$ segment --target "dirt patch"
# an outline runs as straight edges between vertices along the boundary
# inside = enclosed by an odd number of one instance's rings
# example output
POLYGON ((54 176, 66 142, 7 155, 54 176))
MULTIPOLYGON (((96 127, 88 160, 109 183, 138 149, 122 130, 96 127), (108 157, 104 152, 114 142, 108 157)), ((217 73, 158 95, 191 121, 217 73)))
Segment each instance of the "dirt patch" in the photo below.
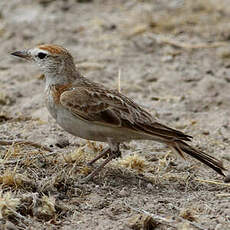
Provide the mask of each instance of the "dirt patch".
POLYGON ((43 43, 53 43, 62 45, 71 51, 80 69, 88 78, 102 83, 111 88, 118 88, 118 71, 121 75, 121 91, 143 106, 165 123, 194 137, 193 145, 223 160, 225 167, 230 170, 230 149, 229 145, 230 131, 230 98, 229 94, 230 82, 230 46, 229 19, 230 7, 227 0, 191 1, 168 0, 152 1, 114 1, 110 0, 80 1, 74 0, 62 1, 42 0, 36 1, 0 0, 0 36, 1 40, 0 53, 0 140, 25 140, 35 142, 50 148, 53 152, 28 144, 16 143, 9 145, 0 144, 0 187, 0 223, 2 229, 112 229, 230 229, 230 185, 214 172, 192 159, 182 160, 164 146, 150 141, 133 141, 122 145, 122 159, 114 160, 92 182, 81 184, 80 180, 93 170, 85 164, 101 151, 103 144, 91 142, 74 137, 62 130, 48 114, 44 106, 42 95, 44 83, 39 71, 29 64, 10 56, 10 52, 43 43))

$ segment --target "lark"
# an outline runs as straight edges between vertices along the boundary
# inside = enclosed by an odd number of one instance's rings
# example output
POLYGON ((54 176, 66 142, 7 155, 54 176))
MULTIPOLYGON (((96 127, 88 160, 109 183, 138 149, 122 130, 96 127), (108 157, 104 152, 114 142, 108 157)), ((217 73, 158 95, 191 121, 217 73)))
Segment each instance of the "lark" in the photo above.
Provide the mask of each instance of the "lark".
POLYGON ((45 76, 45 102, 48 110, 52 116, 56 121, 64 130, 73 135, 84 139, 109 143, 108 147, 98 156, 89 163, 91 165, 99 159, 103 157, 107 157, 101 165, 90 173, 84 180, 89 181, 108 163, 113 159, 121 156, 120 147, 120 143, 132 140, 151 140, 163 143, 170 147, 183 157, 185 153, 195 158, 211 168, 219 174, 224 176, 223 170, 225 170, 221 161, 189 145, 187 142, 191 141, 192 137, 180 131, 171 128, 161 123, 148 112, 131 99, 117 91, 109 89, 98 83, 93 82, 83 76, 76 67, 72 56, 66 49, 58 45, 46 44, 29 49, 13 52, 12 55, 31 61, 37 64, 40 69, 45 76))

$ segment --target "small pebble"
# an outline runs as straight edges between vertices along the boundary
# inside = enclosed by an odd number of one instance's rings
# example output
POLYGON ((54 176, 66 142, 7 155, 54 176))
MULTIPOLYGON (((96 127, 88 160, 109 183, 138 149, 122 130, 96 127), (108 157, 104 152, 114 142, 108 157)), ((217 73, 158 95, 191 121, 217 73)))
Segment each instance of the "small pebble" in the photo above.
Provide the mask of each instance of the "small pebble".
POLYGON ((147 184, 147 189, 149 190, 153 190, 153 185, 150 183, 147 184))
POLYGON ((128 192, 124 189, 122 189, 119 193, 119 194, 121 197, 125 197, 128 196, 128 192))
POLYGON ((170 166, 177 166, 179 164, 175 163, 177 162, 171 161, 169 163, 170 166))
POLYGON ((70 145, 69 140, 64 138, 59 138, 56 143, 55 145, 60 148, 64 148, 70 145))
POLYGON ((52 148, 53 147, 56 145, 56 141, 55 138, 51 137, 48 137, 45 142, 45 146, 46 145, 52 148))
POLYGON ((160 59, 164 62, 169 62, 173 60, 173 57, 170 55, 166 55, 168 56, 164 56, 160 59))
POLYGON ((226 175, 226 177, 224 178, 224 182, 227 183, 229 183, 230 181, 230 174, 226 175))
POLYGON ((211 133, 208 131, 203 131, 202 133, 205 135, 209 135, 211 133))

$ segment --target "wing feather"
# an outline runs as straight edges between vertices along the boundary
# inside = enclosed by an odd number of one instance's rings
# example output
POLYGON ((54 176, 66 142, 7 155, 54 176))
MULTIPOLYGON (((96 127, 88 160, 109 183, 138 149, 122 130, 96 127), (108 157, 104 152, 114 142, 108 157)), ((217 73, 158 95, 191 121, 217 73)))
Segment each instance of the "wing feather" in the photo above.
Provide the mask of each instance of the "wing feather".
POLYGON ((152 135, 164 137, 168 139, 190 140, 191 137, 179 131, 170 128, 157 122, 152 115, 143 109, 130 99, 121 94, 117 91, 113 90, 107 90, 98 88, 82 87, 75 87, 67 90, 63 92, 60 96, 60 102, 63 106, 71 111, 75 115, 84 119, 88 121, 96 122, 106 126, 124 127, 132 129, 132 130, 141 131, 152 135))

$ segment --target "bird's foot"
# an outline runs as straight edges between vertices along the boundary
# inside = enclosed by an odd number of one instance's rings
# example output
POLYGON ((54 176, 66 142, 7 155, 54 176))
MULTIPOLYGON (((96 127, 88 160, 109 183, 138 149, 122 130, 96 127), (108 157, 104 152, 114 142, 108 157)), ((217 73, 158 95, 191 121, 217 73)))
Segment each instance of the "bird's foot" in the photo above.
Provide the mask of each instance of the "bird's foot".
MULTIPOLYGON (((119 151, 115 151, 117 152, 110 152, 109 156, 106 159, 99 167, 94 170, 87 176, 84 179, 80 182, 85 183, 89 181, 97 174, 101 171, 103 167, 107 164, 113 159, 120 157, 121 157, 121 152, 119 151)), ((91 165, 96 161, 101 158, 108 153, 109 148, 107 149, 106 149, 96 158, 90 162, 88 163, 91 165), (106 150, 108 151, 105 151, 106 150)))

